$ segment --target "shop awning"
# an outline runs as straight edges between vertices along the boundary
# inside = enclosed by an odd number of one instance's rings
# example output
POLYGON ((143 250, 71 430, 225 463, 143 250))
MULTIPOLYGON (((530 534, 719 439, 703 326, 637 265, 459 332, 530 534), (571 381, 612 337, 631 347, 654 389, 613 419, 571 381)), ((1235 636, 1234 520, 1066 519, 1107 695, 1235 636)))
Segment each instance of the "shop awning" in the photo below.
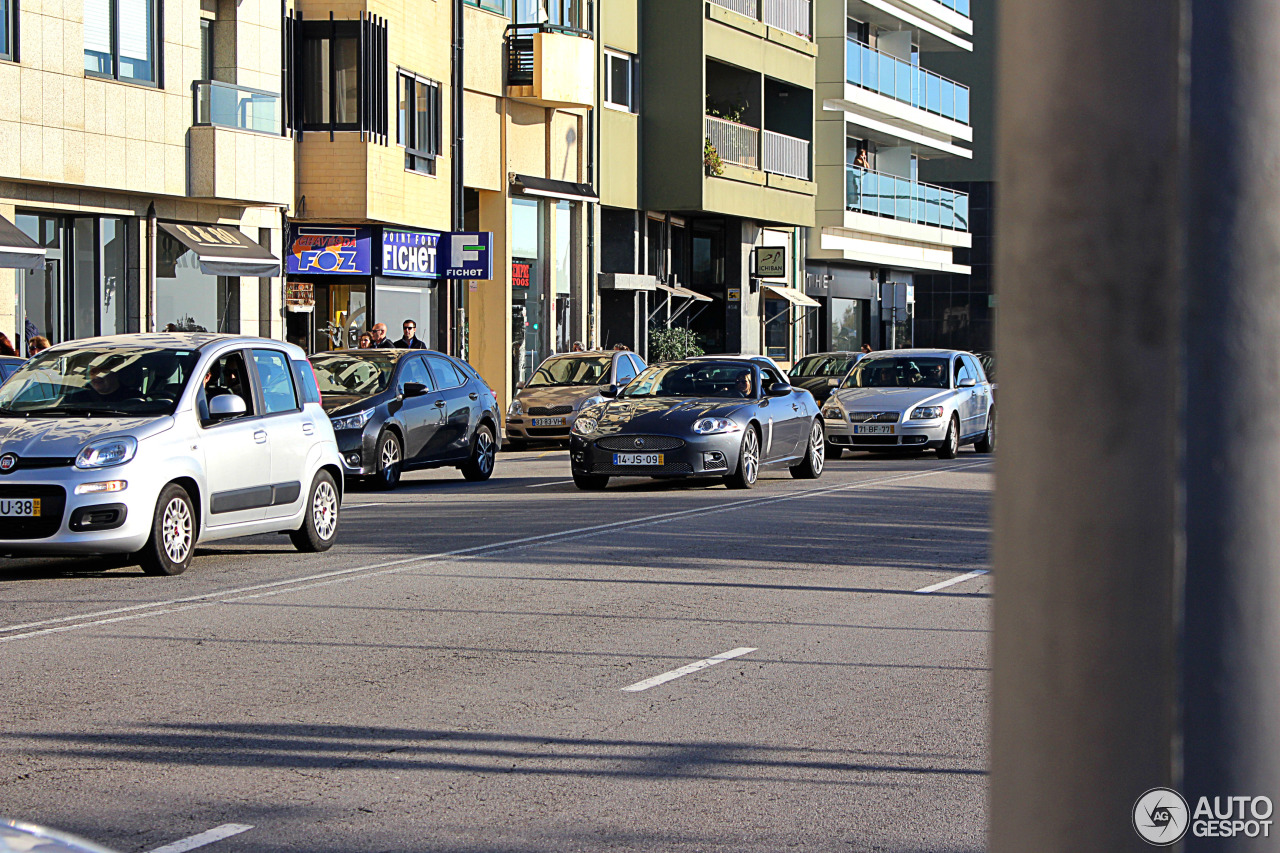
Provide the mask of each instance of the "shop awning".
POLYGON ((782 286, 765 284, 764 289, 771 292, 775 296, 786 300, 792 304, 807 308, 820 307, 821 303, 796 289, 782 286))
POLYGON ((600 290, 653 291, 657 286, 656 277, 651 275, 614 273, 601 273, 597 275, 600 290))
POLYGON ((513 174, 511 182, 512 189, 525 195, 560 199, 572 201, 582 201, 595 202, 599 200, 598 195, 589 184, 574 183, 518 174, 513 174))
POLYGON ((712 301, 711 297, 706 296, 690 289, 678 286, 672 286, 659 283, 656 285, 657 289, 667 292, 673 296, 690 299, 697 302, 708 302, 712 301))
POLYGON ((34 270, 43 268, 45 255, 45 250, 8 220, 0 216, 0 268, 9 268, 34 270))
POLYGON ((210 276, 277 277, 281 275, 281 265, 279 260, 263 247, 253 242, 237 229, 226 226, 177 224, 161 222, 160 227, 187 248, 197 254, 202 272, 210 276))

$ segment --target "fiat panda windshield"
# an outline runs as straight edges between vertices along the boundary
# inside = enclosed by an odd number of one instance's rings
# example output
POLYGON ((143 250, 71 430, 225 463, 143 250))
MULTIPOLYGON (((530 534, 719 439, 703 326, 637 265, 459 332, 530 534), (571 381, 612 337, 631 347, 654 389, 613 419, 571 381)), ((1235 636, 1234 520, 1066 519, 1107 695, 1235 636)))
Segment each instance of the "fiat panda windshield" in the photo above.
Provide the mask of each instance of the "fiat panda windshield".
POLYGON ((199 360, 198 351, 140 347, 87 347, 74 349, 58 348, 44 351, 24 364, 0 390, 0 416, 151 416, 172 414, 199 360))
POLYGON ((386 391, 399 353, 374 354, 357 356, 349 353, 339 352, 331 354, 317 355, 310 358, 322 396, 332 394, 362 396, 371 396, 386 391))

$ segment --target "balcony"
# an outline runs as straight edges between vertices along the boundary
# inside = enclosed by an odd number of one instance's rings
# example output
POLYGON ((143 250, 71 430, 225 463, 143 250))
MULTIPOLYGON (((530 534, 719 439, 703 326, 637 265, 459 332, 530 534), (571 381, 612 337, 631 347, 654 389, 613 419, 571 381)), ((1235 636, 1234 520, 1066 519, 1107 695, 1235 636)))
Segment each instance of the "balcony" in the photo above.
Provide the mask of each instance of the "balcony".
POLYGON ((937 0, 935 1, 967 18, 971 17, 970 12, 970 0, 937 0))
POLYGON ((506 27, 505 39, 508 97, 545 107, 590 109, 594 105, 595 45, 588 31, 566 26, 545 24, 517 24, 506 27))
MULTIPOLYGON (((714 4, 770 26, 782 31, 796 35, 807 40, 812 40, 812 25, 811 0, 709 0, 714 4)), ((968 0, 955 0, 967 4, 968 0)))
POLYGON ((278 135, 282 132, 281 100, 278 94, 215 81, 204 80, 193 82, 195 115, 193 121, 193 126, 211 126, 278 135))
POLYGON ((846 44, 846 77, 849 84, 863 88, 924 111, 965 125, 969 125, 969 91, 968 87, 849 38, 846 44))
POLYGON ((750 126, 708 115, 705 119, 706 138, 714 148, 723 163, 805 181, 809 181, 809 141, 770 131, 763 131, 750 126))
POLYGON ((969 227, 968 194, 900 177, 849 166, 846 170, 846 210, 884 217, 906 222, 968 232, 969 227))

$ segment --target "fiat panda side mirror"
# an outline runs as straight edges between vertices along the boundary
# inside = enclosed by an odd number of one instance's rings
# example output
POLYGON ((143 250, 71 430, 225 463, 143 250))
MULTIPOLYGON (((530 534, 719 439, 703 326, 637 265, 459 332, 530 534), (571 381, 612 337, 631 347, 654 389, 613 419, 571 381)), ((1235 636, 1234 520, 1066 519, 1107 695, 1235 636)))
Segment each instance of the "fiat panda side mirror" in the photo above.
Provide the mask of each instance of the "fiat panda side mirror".
POLYGON ((208 403, 210 421, 217 422, 227 420, 245 415, 247 411, 245 400, 236 394, 226 393, 212 397, 208 403))

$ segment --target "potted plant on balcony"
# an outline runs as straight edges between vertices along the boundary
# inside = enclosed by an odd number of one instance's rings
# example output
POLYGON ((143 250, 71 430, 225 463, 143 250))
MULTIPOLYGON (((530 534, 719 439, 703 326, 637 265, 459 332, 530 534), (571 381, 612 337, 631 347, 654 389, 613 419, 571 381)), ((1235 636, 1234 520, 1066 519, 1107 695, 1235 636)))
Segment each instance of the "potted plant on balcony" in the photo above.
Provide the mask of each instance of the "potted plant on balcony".
POLYGON ((724 164, 711 140, 707 137, 704 141, 704 167, 708 176, 723 176, 725 171, 724 164))

